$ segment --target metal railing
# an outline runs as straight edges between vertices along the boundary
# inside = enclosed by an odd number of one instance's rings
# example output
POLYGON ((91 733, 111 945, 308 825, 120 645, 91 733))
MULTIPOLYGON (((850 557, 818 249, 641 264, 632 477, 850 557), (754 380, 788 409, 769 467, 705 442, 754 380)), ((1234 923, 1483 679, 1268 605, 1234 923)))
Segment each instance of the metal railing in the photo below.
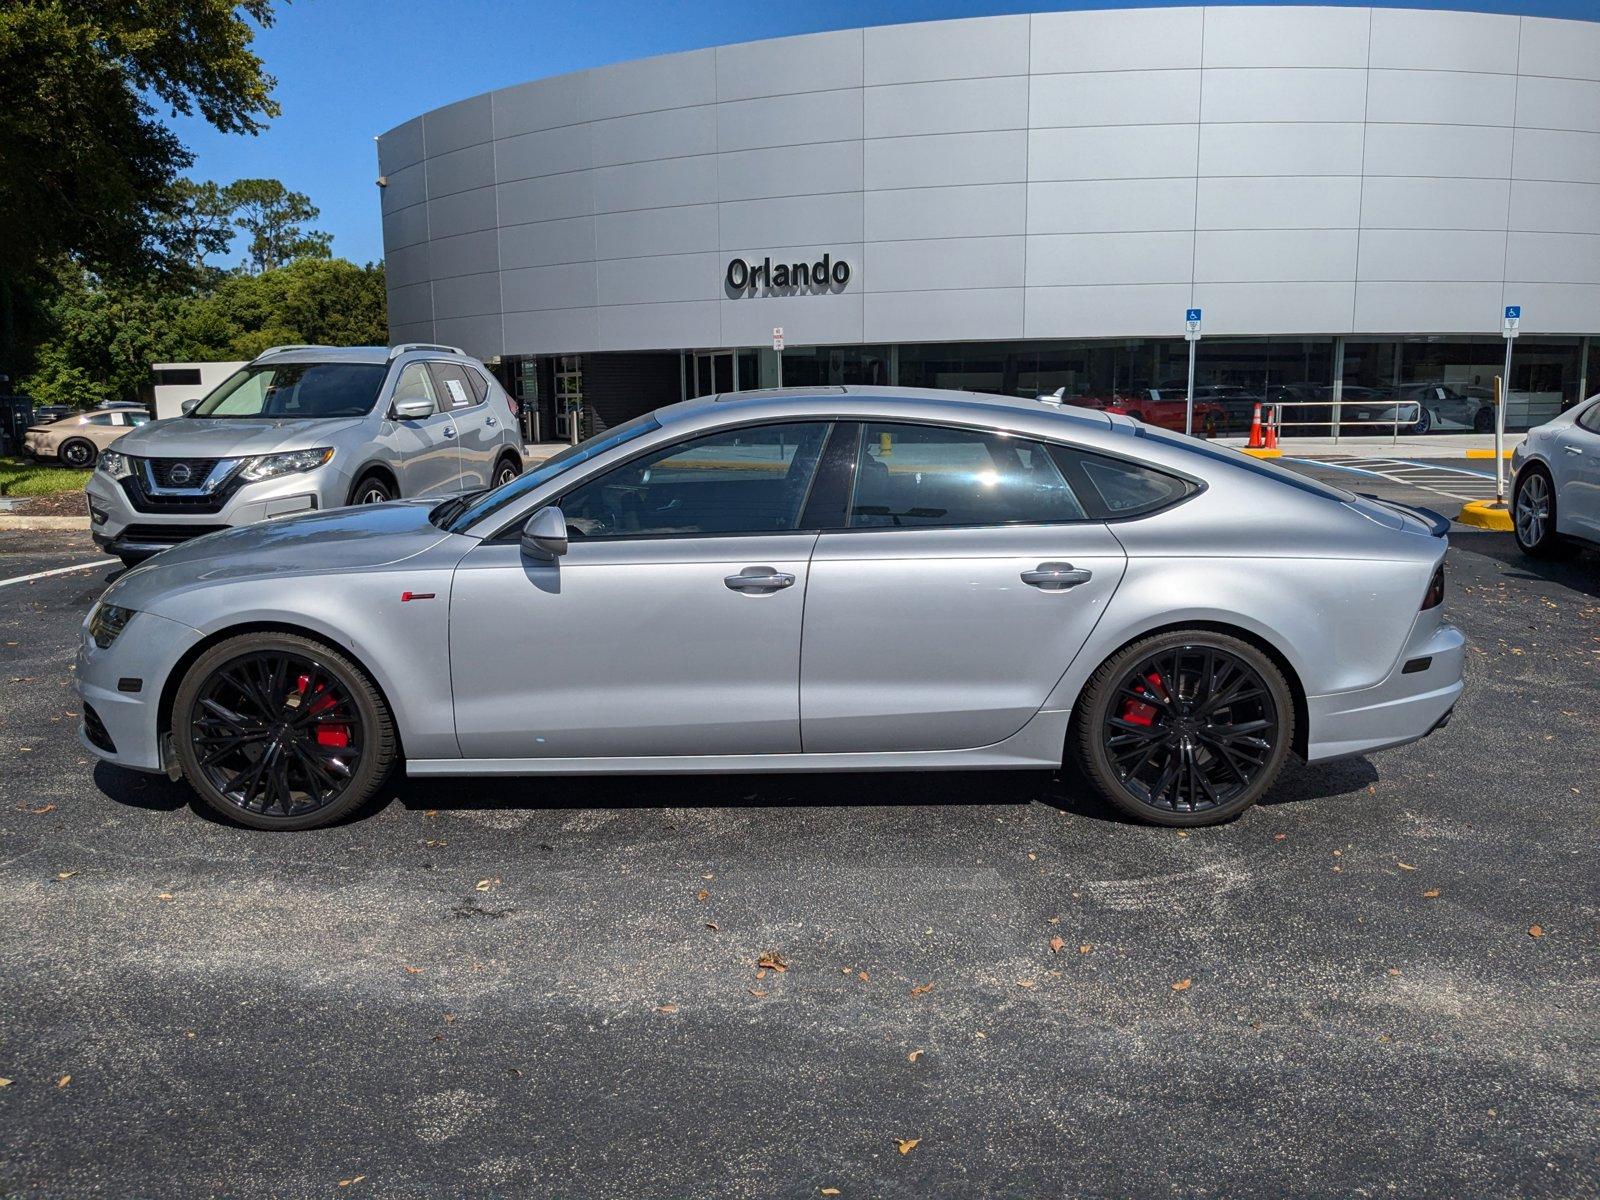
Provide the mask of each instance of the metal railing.
POLYGON ((1275 401, 1263 403, 1263 411, 1278 432, 1295 426, 1330 429, 1334 442, 1339 442, 1342 429, 1372 427, 1390 429, 1392 443, 1397 442, 1401 426, 1412 427, 1421 422, 1422 406, 1421 401, 1386 400, 1370 401, 1346 401, 1342 399, 1302 401, 1275 401), (1348 420, 1344 418, 1342 410, 1352 406, 1369 411, 1376 409, 1388 410, 1391 414, 1385 419, 1348 420), (1327 419, 1283 421, 1282 409, 1316 409, 1328 412, 1327 419))

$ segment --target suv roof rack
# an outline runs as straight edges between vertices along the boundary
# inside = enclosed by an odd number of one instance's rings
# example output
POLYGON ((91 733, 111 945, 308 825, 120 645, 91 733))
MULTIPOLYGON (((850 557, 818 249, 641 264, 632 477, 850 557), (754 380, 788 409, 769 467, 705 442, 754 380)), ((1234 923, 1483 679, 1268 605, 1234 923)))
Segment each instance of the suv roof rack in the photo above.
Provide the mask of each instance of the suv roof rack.
POLYGON ((388 356, 391 361, 402 354, 417 351, 432 351, 449 353, 461 355, 465 353, 461 348, 442 344, 426 343, 402 343, 391 348, 388 356))
POLYGON ((332 347, 309 344, 285 344, 273 346, 259 353, 255 359, 259 359, 274 354, 282 352, 305 350, 328 349, 332 347))

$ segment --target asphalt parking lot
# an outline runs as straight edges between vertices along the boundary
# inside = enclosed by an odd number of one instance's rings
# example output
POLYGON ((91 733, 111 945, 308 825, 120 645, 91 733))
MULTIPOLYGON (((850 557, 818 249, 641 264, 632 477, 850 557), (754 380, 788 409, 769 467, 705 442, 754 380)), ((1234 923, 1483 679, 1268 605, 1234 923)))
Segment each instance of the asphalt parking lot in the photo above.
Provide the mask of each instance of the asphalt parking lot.
MULTIPOLYGON (((257 834, 198 816, 182 785, 92 765, 76 743, 68 670, 81 619, 108 579, 107 567, 0 588, 0 1132, 0 1195, 746 1197, 1595 1195, 1600 1174, 1600 553, 1546 566, 1521 559, 1507 534, 1454 531, 1446 612, 1470 637, 1468 690, 1450 726, 1420 745, 1317 768, 1291 767, 1271 800, 1226 827, 1181 833, 1126 824, 1058 776, 1000 775, 400 782, 379 812, 309 834, 257 834)), ((0 580, 95 558, 86 536, 0 533, 0 580)), ((1382 481, 1372 491, 1423 504, 1429 497, 1382 481)))

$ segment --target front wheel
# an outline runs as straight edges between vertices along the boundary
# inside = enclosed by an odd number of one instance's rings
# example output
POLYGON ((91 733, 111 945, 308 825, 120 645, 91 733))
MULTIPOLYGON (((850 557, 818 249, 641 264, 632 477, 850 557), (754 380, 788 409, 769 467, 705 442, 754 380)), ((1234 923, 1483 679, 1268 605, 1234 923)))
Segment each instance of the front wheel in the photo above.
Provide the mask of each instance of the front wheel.
POLYGON ((370 475, 361 479, 353 490, 351 504, 360 505, 385 503, 396 498, 392 488, 381 476, 370 475))
POLYGON ((61 462, 67 467, 75 469, 86 469, 93 466, 97 456, 96 447, 85 439, 71 439, 61 446, 58 453, 61 462))
POLYGON ((1414 424, 1411 432, 1415 434, 1426 434, 1432 431, 1434 420, 1434 415, 1427 407, 1419 407, 1417 419, 1414 424))
POLYGON ((397 739, 389 707, 365 673, 349 659, 317 641, 293 634, 257 633, 230 638, 200 656, 186 674, 175 695, 172 720, 175 749, 185 777, 207 806, 229 819, 263 830, 301 830, 327 824, 366 803, 380 788, 397 758, 397 739))
POLYGON ((1295 709, 1288 683, 1274 662, 1256 647, 1228 635, 1199 630, 1181 630, 1141 639, 1113 655, 1090 679, 1074 715, 1072 749, 1081 772, 1113 806, 1140 821, 1169 826, 1199 826, 1229 820, 1267 793, 1293 745, 1295 709))

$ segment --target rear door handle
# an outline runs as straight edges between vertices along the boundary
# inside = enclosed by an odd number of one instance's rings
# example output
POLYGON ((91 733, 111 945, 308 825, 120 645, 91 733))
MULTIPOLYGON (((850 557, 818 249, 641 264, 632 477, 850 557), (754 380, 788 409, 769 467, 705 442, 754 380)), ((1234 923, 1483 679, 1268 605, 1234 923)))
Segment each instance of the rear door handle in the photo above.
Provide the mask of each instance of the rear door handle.
POLYGON ((1066 590, 1087 582, 1092 578, 1092 573, 1089 569, 1074 568, 1071 563, 1053 562, 1040 563, 1035 569, 1022 572, 1021 579, 1026 584, 1048 590, 1066 590))
POLYGON ((1576 455, 1581 455, 1585 452, 1579 447, 1568 445, 1564 447, 1566 453, 1576 455))
POLYGON ((458 435, 456 429, 452 426, 446 426, 443 431, 443 435, 447 438, 454 438, 458 435))
POLYGON ((790 573, 780 572, 771 567, 755 566, 746 568, 737 574, 725 577, 725 585, 731 590, 750 593, 762 593, 778 591, 792 586, 796 581, 796 576, 790 573))
POLYGON ((486 426, 492 428, 497 427, 498 423, 497 419, 492 416, 488 416, 485 421, 486 426))

